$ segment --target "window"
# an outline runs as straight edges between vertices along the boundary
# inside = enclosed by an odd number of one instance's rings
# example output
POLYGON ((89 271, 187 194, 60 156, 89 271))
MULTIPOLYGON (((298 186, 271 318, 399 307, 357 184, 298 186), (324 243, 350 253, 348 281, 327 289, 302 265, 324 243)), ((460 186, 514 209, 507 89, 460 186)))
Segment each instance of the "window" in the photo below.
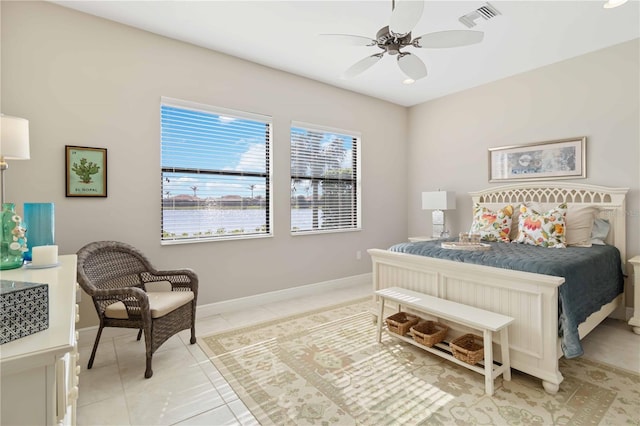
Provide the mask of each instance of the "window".
POLYGON ((291 130, 291 229, 292 234, 360 229, 359 134, 293 122, 291 130))
POLYGON ((270 117, 229 110, 163 97, 161 103, 161 157, 162 181, 161 206, 162 210, 161 243, 205 241, 266 236, 271 235, 270 165, 269 158, 271 127, 270 117))

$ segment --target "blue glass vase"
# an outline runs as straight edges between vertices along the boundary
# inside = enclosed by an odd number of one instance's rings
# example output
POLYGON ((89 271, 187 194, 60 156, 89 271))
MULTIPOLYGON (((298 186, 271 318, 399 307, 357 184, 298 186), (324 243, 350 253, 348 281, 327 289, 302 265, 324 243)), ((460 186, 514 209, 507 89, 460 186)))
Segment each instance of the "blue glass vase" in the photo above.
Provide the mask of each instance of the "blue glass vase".
POLYGON ((32 261, 32 248, 38 246, 55 245, 55 212, 53 203, 24 203, 24 221, 27 232, 27 251, 24 256, 25 260, 32 261))
POLYGON ((24 230, 21 225, 21 218, 15 213, 15 203, 3 203, 0 215, 0 270, 5 270, 18 268, 23 265, 23 253, 25 249, 24 242, 24 230))

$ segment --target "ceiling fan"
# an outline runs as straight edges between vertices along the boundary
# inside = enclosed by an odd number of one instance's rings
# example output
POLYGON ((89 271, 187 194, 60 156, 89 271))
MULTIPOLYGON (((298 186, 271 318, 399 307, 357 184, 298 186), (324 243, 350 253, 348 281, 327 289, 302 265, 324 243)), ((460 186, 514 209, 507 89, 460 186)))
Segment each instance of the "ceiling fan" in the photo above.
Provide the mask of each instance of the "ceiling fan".
POLYGON ((422 16, 425 1, 401 0, 392 0, 392 12, 389 25, 382 28, 377 32, 375 39, 363 36, 344 34, 321 34, 321 36, 331 38, 337 41, 356 46, 376 46, 383 51, 367 57, 355 63, 342 74, 341 78, 350 79, 360 74, 374 65, 386 54, 396 56, 398 65, 402 72, 410 79, 404 81, 410 83, 427 76, 427 69, 425 64, 417 55, 400 50, 407 47, 424 48, 445 48, 465 46, 481 42, 484 35, 482 31, 460 30, 453 30, 434 32, 426 34, 413 38, 411 32, 422 16))

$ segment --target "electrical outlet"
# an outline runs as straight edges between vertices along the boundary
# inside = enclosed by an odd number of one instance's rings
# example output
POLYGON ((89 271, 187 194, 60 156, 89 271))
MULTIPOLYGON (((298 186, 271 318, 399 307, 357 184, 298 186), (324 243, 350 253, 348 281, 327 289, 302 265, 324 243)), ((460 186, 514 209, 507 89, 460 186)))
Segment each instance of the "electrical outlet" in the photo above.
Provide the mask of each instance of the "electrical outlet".
POLYGON ((362 252, 359 250, 357 251, 356 252, 356 258, 357 260, 361 260, 362 256, 362 252))

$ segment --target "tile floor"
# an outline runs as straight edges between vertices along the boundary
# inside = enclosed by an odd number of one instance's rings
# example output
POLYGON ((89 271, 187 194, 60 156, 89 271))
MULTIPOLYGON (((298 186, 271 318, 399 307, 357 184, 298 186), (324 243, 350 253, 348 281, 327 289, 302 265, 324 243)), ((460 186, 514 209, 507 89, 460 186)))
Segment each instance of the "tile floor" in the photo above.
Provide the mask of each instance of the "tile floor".
MULTIPOLYGON (((198 346, 188 344, 190 333, 185 331, 167 341, 154 355, 152 379, 144 380, 144 343, 135 341, 137 331, 105 328, 92 370, 85 369, 97 330, 81 330, 79 342, 81 368, 77 420, 77 425, 257 425, 257 422, 228 384, 198 346)), ((276 318, 366 296, 372 291, 370 285, 349 287, 320 295, 273 303, 257 307, 248 316, 246 310, 221 314, 197 319, 196 329, 199 336, 276 318)), ((634 335, 623 321, 606 320, 582 341, 586 357, 640 372, 640 335, 634 335)))

